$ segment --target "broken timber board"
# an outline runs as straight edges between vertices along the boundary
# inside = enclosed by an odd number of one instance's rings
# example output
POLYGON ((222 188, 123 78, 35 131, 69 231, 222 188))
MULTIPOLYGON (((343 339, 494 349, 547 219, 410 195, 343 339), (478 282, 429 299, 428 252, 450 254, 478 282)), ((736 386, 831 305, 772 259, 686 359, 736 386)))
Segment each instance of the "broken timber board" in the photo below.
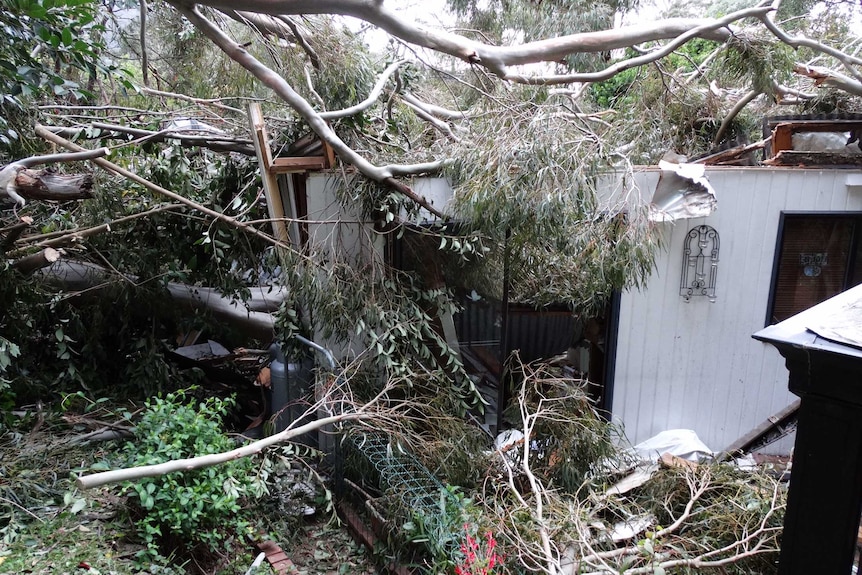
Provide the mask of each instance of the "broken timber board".
POLYGON ((765 421, 735 441, 721 452, 717 458, 718 461, 723 461, 731 457, 750 452, 778 440, 796 429, 798 414, 801 401, 796 400, 791 404, 770 417, 765 421))
POLYGON ((308 156, 306 157, 282 157, 276 158, 268 165, 268 169, 271 175, 303 172, 313 170, 320 170, 325 169, 327 162, 326 156, 308 156))
POLYGON ((274 572, 278 575, 286 575, 298 572, 297 568, 278 544, 271 540, 266 540, 256 544, 257 548, 266 555, 266 559, 274 572))
POLYGON ((264 192, 266 199, 269 216, 272 220, 273 233, 278 240, 286 244, 291 242, 285 220, 285 211, 276 175, 272 172, 271 168, 273 161, 260 104, 256 102, 251 102, 248 107, 249 122, 257 158, 260 165, 264 192))
POLYGON ((839 152, 816 152, 785 150, 779 152, 772 158, 763 162, 764 165, 773 166, 800 167, 815 167, 822 166, 845 167, 858 167, 862 166, 862 155, 839 152))

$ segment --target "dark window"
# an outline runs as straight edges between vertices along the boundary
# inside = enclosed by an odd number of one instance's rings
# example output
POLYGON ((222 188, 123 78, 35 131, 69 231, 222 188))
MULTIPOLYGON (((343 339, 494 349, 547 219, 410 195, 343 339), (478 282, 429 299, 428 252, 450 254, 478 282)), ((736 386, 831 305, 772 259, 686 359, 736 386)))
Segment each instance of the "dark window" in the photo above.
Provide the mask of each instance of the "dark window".
POLYGON ((862 214, 782 214, 769 305, 767 323, 779 322, 862 282, 862 263, 858 249, 859 235, 862 230, 862 214))

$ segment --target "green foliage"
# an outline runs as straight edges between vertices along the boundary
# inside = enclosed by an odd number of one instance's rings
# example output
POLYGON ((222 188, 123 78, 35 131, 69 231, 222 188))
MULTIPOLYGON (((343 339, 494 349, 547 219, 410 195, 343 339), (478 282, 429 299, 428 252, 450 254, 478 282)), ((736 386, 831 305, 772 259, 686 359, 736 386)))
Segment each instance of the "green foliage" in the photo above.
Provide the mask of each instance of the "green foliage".
POLYGON ((475 124, 476 133, 470 145, 465 146, 449 173, 455 187, 455 206, 458 216, 467 223, 464 232, 480 232, 491 251, 482 259, 470 261, 472 286, 464 286, 499 299, 503 267, 508 259, 513 301, 534 305, 565 304, 577 311, 587 313, 601 311, 613 290, 641 284, 651 272, 657 239, 640 206, 631 201, 624 217, 614 199, 596 197, 602 171, 612 168, 599 137, 584 130, 577 116, 551 106, 541 106, 531 103, 512 104, 506 117, 475 124))
POLYGON ((421 544, 426 548, 428 555, 424 572, 431 573, 450 573, 463 558, 460 547, 465 529, 474 535, 478 530, 478 522, 482 521, 483 515, 480 507, 457 486, 447 486, 439 492, 438 505, 433 514, 428 514, 415 510, 412 520, 403 524, 402 529, 409 542, 421 544))
POLYGON ((0 26, 4 39, 0 49, 0 150, 7 149, 18 140, 23 118, 27 116, 26 106, 34 100, 62 98, 81 101, 91 98, 92 85, 97 76, 112 73, 114 69, 103 63, 102 55, 104 48, 101 39, 104 29, 103 24, 97 20, 98 2, 91 0, 8 0, 0 12, 0 26))
MULTIPOLYGON (((106 272, 80 295, 37 276, 24 277, 9 266, 0 268, 0 304, 5 312, 0 319, 0 336, 20 346, 20 357, 3 374, 21 401, 44 399, 83 389, 99 395, 110 388, 115 395, 141 397, 193 383, 166 360, 165 353, 178 333, 193 327, 213 330, 229 346, 237 336, 229 328, 211 319, 206 312, 189 313, 175 305, 167 291, 167 281, 219 287, 224 292, 241 300, 249 295, 249 286, 272 281, 275 264, 263 242, 250 239, 236 229, 174 209, 113 227, 110 231, 77 243, 74 259, 93 262, 106 272)), ((182 192, 186 197, 238 218, 253 219, 266 214, 253 189, 246 187, 256 168, 251 162, 205 151, 189 151, 173 141, 149 148, 152 155, 145 159, 131 154, 128 149, 117 150, 112 159, 121 164, 131 164, 137 172, 167 188, 182 192)), ((32 202, 25 208, 43 234, 97 225, 158 207, 160 201, 147 190, 97 173, 99 192, 93 199, 59 209, 51 204, 32 202)))
POLYGON ((20 355, 20 349, 18 345, 0 336, 0 398, 2 398, 9 388, 9 382, 3 376, 12 363, 12 361, 20 355))
POLYGON ((783 83, 791 77, 795 58, 795 54, 791 48, 783 44, 777 44, 771 41, 746 39, 735 39, 726 44, 718 74, 728 82, 740 83, 765 94, 774 94, 773 82, 783 83))
MULTIPOLYGON (((139 534, 147 545, 150 553, 169 551, 175 537, 213 549, 243 526, 241 498, 261 491, 254 485, 255 477, 251 460, 245 458, 216 466, 190 471, 184 471, 124 484, 124 489, 139 516, 135 522, 139 534), (235 526, 236 530, 225 530, 226 523, 235 526)), ((135 427, 135 441, 128 443, 125 450, 127 466, 151 465, 177 459, 229 451, 236 445, 221 431, 221 420, 232 405, 232 401, 211 398, 198 402, 179 393, 147 401, 145 412, 135 427)))
POLYGON ((385 381, 397 381, 406 393, 413 393, 411 389, 435 390, 441 401, 451 401, 450 407, 457 413, 462 413, 482 401, 474 384, 467 376, 457 355, 433 327, 434 317, 442 310, 453 311, 454 304, 449 293, 443 288, 428 288, 413 274, 384 267, 378 262, 369 262, 347 256, 342 252, 326 251, 307 258, 294 253, 286 253, 281 264, 292 272, 286 275, 289 291, 297 299, 285 302, 277 316, 282 341, 289 342, 294 331, 311 327, 319 330, 323 336, 337 342, 351 342, 364 351, 356 367, 377 382, 371 387, 376 390, 385 381), (303 326, 296 309, 312 309, 313 326, 303 326))

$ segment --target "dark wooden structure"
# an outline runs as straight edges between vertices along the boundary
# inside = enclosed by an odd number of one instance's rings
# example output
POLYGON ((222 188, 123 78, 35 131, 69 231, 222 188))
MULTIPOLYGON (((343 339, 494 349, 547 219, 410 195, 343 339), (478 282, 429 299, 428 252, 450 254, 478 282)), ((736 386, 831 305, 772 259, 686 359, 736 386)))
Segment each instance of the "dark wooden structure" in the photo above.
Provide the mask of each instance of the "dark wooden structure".
POLYGON ((790 486, 781 548, 779 575, 847 575, 851 573, 862 504, 862 286, 857 286, 782 322, 768 327, 755 334, 753 338, 773 344, 785 359, 789 372, 789 390, 801 399, 790 486))

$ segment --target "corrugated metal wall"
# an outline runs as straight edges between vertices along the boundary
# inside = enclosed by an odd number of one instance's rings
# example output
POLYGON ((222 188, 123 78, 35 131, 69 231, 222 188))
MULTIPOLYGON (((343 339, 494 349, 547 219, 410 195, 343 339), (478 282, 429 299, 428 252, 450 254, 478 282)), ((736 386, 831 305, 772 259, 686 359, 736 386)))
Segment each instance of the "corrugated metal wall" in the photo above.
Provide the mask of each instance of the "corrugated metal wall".
MULTIPOLYGON (((569 311, 553 311, 529 309, 511 305, 509 313, 509 350, 519 350, 519 356, 522 361, 529 362, 539 359, 546 359, 566 352, 572 343, 575 327, 575 319, 569 311)), ((454 315, 454 322, 460 345, 487 346, 498 352, 501 336, 502 314, 500 305, 483 300, 479 302, 462 301, 463 311, 454 315)))
MULTIPOLYGON (((849 170, 813 170, 754 168, 712 168, 706 173, 718 196, 718 209, 708 217, 661 225, 665 227, 666 248, 659 256, 656 270, 643 291, 630 291, 622 294, 613 403, 613 419, 623 422, 628 438, 635 444, 667 428, 693 428, 707 445, 719 451, 795 399, 787 390, 788 375, 783 359, 773 347, 751 339, 751 334, 764 327, 776 242, 781 211, 862 211, 862 194, 847 191, 845 181, 849 170), (693 297, 687 304, 679 294, 683 241, 690 228, 706 223, 719 231, 721 244, 715 304, 702 297, 693 297)), ((637 174, 636 182, 647 194, 654 189, 658 174, 654 171, 637 174)), ((785 440, 772 446, 773 453, 788 453, 793 442, 785 440)))

